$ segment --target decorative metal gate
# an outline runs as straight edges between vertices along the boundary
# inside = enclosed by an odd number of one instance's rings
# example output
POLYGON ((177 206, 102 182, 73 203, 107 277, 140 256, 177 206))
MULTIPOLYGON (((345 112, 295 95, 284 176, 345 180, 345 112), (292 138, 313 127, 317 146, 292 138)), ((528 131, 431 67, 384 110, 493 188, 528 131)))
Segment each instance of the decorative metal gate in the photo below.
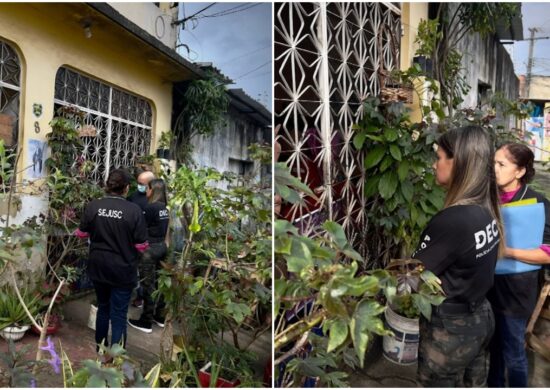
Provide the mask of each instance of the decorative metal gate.
POLYGON ((365 256, 367 206, 364 191, 365 174, 364 165, 364 153, 355 150, 352 143, 354 132, 352 125, 362 118, 362 102, 369 96, 378 95, 380 90, 379 68, 390 70, 398 67, 399 54, 392 50, 389 33, 400 42, 400 9, 391 4, 375 3, 288 3, 275 3, 275 124, 281 126, 277 137, 282 147, 281 160, 286 160, 291 169, 319 195, 320 202, 309 201, 305 207, 296 205, 284 211, 285 217, 298 225, 304 234, 311 234, 313 229, 325 220, 330 219, 342 224, 351 243, 365 256))
POLYGON ((86 114, 84 123, 95 128, 97 136, 93 137, 83 137, 85 158, 94 162, 92 177, 97 183, 107 179, 110 169, 133 166, 137 157, 149 154, 151 138, 152 108, 150 104, 144 99, 78 73, 62 66, 58 71, 56 77, 54 106, 56 111, 59 106, 68 105, 75 106, 86 114))

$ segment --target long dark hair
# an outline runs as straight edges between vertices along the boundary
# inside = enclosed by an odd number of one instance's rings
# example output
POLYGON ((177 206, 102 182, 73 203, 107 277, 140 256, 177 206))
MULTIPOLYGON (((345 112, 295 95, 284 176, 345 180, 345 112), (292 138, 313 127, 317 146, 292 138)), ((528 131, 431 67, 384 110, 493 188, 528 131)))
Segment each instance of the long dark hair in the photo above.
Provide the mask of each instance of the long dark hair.
POLYGON ((499 254, 503 254, 504 246, 504 238, 501 215, 499 207, 499 198, 494 165, 494 148, 490 135, 482 128, 478 126, 467 126, 453 129, 442 135, 437 143, 453 161, 450 183, 445 200, 445 208, 460 205, 478 205, 486 208, 497 222, 500 236, 499 254))
POLYGON ((158 202, 162 203, 166 205, 167 201, 166 186, 164 180, 160 179, 154 179, 149 182, 148 186, 152 191, 151 195, 149 199, 149 203, 154 203, 158 202))

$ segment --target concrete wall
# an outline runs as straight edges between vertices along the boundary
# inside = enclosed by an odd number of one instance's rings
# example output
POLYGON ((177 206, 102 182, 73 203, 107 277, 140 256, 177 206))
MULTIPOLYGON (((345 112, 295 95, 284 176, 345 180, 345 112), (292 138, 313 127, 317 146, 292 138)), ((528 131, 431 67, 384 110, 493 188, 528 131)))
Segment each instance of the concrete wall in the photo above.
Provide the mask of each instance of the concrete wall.
POLYGON ((461 106, 465 108, 475 107, 478 103, 478 83, 488 84, 491 88, 493 92, 502 92, 507 99, 514 100, 519 97, 519 81, 515 73, 512 60, 508 52, 495 36, 491 35, 483 38, 480 34, 474 33, 468 33, 459 43, 457 48, 463 55, 462 64, 464 68, 463 73, 466 77, 466 79, 471 88, 464 100, 461 106))
POLYGON ((170 24, 177 19, 178 8, 169 8, 169 3, 160 3, 160 8, 152 3, 128 3, 118 2, 108 4, 121 14, 167 46, 175 50, 177 34, 177 28, 170 24))
POLYGON ((530 86, 529 95, 528 99, 535 100, 541 100, 545 101, 546 100, 550 101, 550 76, 532 76, 530 86))
MULTIPOLYGON (((247 147, 251 144, 256 143, 261 141, 263 137, 263 128, 251 122, 246 116, 241 114, 234 109, 230 107, 225 119, 225 126, 218 129, 210 136, 206 137, 201 135, 196 136, 191 140, 194 147, 192 157, 195 163, 200 167, 210 167, 214 168, 220 172, 228 171, 237 173, 238 160, 251 161, 247 147)), ((254 163, 253 169, 258 170, 258 164, 254 163)))

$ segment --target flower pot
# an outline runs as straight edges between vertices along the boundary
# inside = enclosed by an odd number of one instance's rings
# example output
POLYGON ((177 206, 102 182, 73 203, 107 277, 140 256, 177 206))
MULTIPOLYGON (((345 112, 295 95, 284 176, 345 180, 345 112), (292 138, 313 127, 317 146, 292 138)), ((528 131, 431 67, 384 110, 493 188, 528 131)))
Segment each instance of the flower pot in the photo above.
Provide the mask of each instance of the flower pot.
POLYGON ((27 325, 23 326, 9 326, 5 328, 0 331, 0 335, 6 340, 8 340, 17 341, 22 339, 26 332, 30 327, 27 325))
MULTIPOLYGON (((211 375, 210 371, 212 362, 208 362, 205 366, 200 369, 198 374, 201 387, 206 387, 206 388, 210 387, 211 375)), ((236 379, 232 381, 225 379, 219 376, 214 387, 219 388, 231 388, 236 387, 240 384, 240 380, 236 379)))
POLYGON ((419 319, 412 319, 399 315, 388 306, 385 312, 385 317, 387 326, 394 334, 394 336, 383 336, 383 353, 384 357, 392 362, 402 365, 409 365, 414 364, 417 360, 418 354, 419 332, 419 319))
POLYGON ((413 57, 413 64, 419 64, 422 70, 428 77, 432 77, 433 71, 433 63, 431 59, 424 56, 415 56, 417 57, 413 57))
POLYGON ((170 149, 157 149, 156 153, 157 157, 158 158, 165 159, 169 160, 170 158, 170 149))
MULTIPOLYGON (((61 319, 59 316, 55 315, 56 316, 50 316, 50 320, 46 331, 46 335, 56 334, 61 327, 61 319)), ((40 331, 36 326, 32 325, 31 328, 32 332, 38 335, 40 335, 40 331)))

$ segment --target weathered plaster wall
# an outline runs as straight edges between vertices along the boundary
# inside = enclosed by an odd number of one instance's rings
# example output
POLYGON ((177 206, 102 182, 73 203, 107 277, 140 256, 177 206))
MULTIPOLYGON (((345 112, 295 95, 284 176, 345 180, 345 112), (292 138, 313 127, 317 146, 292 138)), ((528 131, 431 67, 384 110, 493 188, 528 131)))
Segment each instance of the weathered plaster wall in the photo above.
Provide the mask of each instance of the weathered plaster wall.
POLYGON ((458 49, 463 55, 462 65, 465 68, 463 72, 471 88, 464 100, 462 104, 462 108, 475 107, 478 103, 478 83, 481 82, 490 85, 493 92, 502 92, 507 99, 514 100, 519 97, 519 81, 515 73, 512 61, 509 54, 503 46, 494 35, 483 37, 479 34, 475 33, 470 33, 461 40, 458 45, 458 49))
POLYGON ((131 21, 139 26, 171 49, 175 49, 177 33, 177 27, 170 25, 177 17, 177 8, 169 8, 167 3, 161 3, 159 7, 152 3, 145 2, 139 3, 112 2, 108 4, 131 21))
MULTIPOLYGON (((235 169, 235 165, 231 163, 231 159, 238 160, 245 160, 250 161, 249 154, 247 147, 251 144, 258 142, 262 139, 262 135, 263 129, 253 123, 243 115, 230 107, 225 119, 225 126, 218 129, 209 137, 199 135, 193 138, 192 143, 194 147, 192 157, 195 163, 200 167, 211 167, 221 172, 230 171, 237 173, 235 169)), ((257 169, 257 165, 254 165, 254 169, 257 169)))

